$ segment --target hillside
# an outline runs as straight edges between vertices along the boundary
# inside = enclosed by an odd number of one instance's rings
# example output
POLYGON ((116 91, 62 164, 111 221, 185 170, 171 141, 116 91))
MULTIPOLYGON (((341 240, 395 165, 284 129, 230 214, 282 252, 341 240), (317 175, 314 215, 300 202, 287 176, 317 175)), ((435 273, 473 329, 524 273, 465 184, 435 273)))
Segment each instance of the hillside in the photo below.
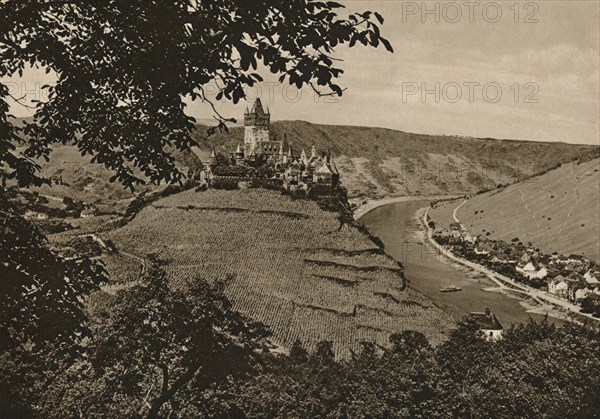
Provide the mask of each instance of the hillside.
MULTIPOLYGON (((297 157, 304 148, 308 153, 313 143, 320 152, 330 150, 334 155, 342 176, 342 180, 351 197, 361 195, 376 197, 387 195, 425 195, 471 193, 484 189, 494 188, 499 184, 511 183, 577 158, 588 159, 599 156, 600 148, 595 146, 504 140, 422 135, 381 128, 323 125, 312 124, 304 121, 278 121, 271 124, 271 136, 282 140, 285 132, 297 157)), ((210 137, 205 136, 206 127, 199 126, 196 137, 204 158, 213 147, 219 152, 226 153, 233 151, 237 143, 243 141, 243 127, 233 127, 228 134, 220 133, 210 137)))
MULTIPOLYGON (((406 329, 422 331, 433 343, 439 343, 449 333, 451 319, 422 295, 407 287, 401 267, 373 243, 370 238, 354 227, 346 225, 341 228, 336 213, 325 212, 313 201, 292 199, 277 192, 256 189, 231 192, 212 190, 201 192, 187 191, 160 200, 142 210, 133 220, 123 227, 104 235, 119 248, 134 257, 143 257, 152 252, 171 262, 167 267, 172 287, 184 288, 199 276, 211 280, 233 274, 234 278, 227 291, 237 310, 267 324, 271 328, 275 342, 288 347, 298 339, 311 350, 320 339, 333 341, 336 357, 346 358, 360 347, 360 341, 370 341, 387 346, 389 334, 406 329)), ((109 272, 121 280, 136 278, 140 268, 123 263, 123 254, 106 257, 109 272)))
MULTIPOLYGON (((576 159, 587 160, 600 156, 600 147, 557 143, 550 143, 413 134, 384 128, 321 125, 300 121, 278 121, 271 124, 271 138, 283 139, 285 132, 297 157, 303 149, 309 153, 313 143, 319 152, 330 150, 341 173, 343 183, 351 197, 363 195, 376 198, 399 195, 438 195, 472 193, 517 181, 576 159)), ((108 182, 112 174, 99 165, 90 163, 90 156, 82 157, 75 146, 56 145, 53 149, 50 163, 41 162, 44 175, 62 177, 66 185, 40 188, 40 193, 57 197, 68 196, 101 206, 105 203, 107 212, 118 201, 120 210, 133 195, 118 184, 108 182)), ((207 126, 199 125, 194 137, 200 146, 193 150, 203 161, 207 160, 213 148, 224 154, 233 151, 238 143, 243 142, 244 130, 238 123, 232 126, 229 133, 218 133, 210 137, 206 135, 207 126)), ((195 157, 193 153, 174 153, 180 168, 189 167, 195 157)), ((141 185, 136 192, 149 189, 141 185)))
MULTIPOLYGON (((465 227, 475 234, 484 234, 496 239, 509 241, 516 237, 525 243, 529 242, 548 253, 555 252, 562 254, 580 254, 596 261, 600 261, 600 158, 585 162, 565 164, 540 176, 501 189, 476 196, 468 200, 457 211, 457 216, 465 227)), ((430 213, 433 219, 446 225, 452 222, 452 213, 459 203, 458 201, 441 204, 430 213)))
MULTIPOLYGON (((139 186, 132 192, 119 183, 109 181, 114 174, 98 163, 90 163, 91 156, 82 156, 77 147, 70 145, 56 145, 52 149, 50 162, 38 161, 42 168, 41 175, 47 178, 53 179, 52 185, 44 185, 40 187, 31 187, 26 190, 30 192, 36 192, 58 202, 62 202, 64 196, 95 205, 100 211, 110 213, 124 211, 131 200, 139 193, 163 189, 165 185, 154 185, 148 184, 139 186)), ((185 174, 188 167, 201 164, 199 160, 191 151, 183 153, 173 150, 174 155, 177 166, 185 174)))

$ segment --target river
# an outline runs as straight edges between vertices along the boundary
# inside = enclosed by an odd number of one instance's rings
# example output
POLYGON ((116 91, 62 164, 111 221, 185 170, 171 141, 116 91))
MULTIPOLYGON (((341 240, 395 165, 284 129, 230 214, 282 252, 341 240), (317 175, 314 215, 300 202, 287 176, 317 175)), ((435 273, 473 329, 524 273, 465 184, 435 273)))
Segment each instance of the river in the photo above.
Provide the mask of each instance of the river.
MULTIPOLYGON (((437 254, 425 241, 425 234, 422 229, 417 214, 419 210, 428 206, 430 201, 413 201, 411 202, 400 202, 375 208, 363 216, 360 220, 371 232, 381 238, 385 245, 386 253, 403 264, 405 268, 405 275, 409 281, 410 286, 427 296, 439 307, 459 319, 473 311, 484 311, 488 306, 505 327, 517 322, 528 321, 530 317, 541 320, 545 315, 525 311, 532 306, 518 298, 496 289, 496 285, 485 276, 448 260, 437 254), (461 292, 441 293, 440 289, 452 285, 462 288, 461 292)), ((562 323, 561 321, 550 318, 553 322, 562 323)))

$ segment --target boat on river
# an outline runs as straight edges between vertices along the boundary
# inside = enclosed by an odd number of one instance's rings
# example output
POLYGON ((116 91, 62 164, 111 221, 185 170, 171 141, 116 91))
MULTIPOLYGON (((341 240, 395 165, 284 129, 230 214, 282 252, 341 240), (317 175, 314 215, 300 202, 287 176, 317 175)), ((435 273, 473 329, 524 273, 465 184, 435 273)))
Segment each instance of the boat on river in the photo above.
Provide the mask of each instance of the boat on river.
POLYGON ((450 287, 441 288, 440 291, 443 292, 455 292, 462 291, 462 288, 455 286, 448 286, 450 287))

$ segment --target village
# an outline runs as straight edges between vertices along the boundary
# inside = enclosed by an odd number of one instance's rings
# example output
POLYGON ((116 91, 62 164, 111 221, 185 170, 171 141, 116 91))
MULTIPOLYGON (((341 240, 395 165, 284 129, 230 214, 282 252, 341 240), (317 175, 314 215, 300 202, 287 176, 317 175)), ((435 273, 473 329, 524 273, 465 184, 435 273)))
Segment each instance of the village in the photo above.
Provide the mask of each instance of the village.
POLYGON ((510 243, 500 240, 495 240, 482 235, 476 236, 467 231, 460 223, 451 223, 449 230, 436 226, 431 220, 428 225, 434 229, 433 238, 437 243, 448 248, 457 256, 486 267, 517 282, 548 293, 578 306, 583 313, 591 313, 596 317, 600 317, 600 264, 583 256, 574 254, 568 255, 560 255, 555 252, 551 254, 545 253, 530 243, 524 243, 516 236, 510 243))

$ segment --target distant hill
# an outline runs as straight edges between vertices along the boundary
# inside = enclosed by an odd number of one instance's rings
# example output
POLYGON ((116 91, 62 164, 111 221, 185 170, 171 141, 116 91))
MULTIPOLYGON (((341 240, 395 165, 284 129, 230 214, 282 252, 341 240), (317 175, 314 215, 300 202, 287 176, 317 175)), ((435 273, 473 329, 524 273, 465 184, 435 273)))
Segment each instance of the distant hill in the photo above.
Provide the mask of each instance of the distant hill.
MULTIPOLYGON (((571 162, 541 175, 496 191, 486 193, 473 197, 457 210, 457 216, 465 227, 473 233, 488 235, 493 238, 510 241, 517 236, 523 243, 530 243, 548 253, 555 252, 562 254, 580 254, 596 261, 600 261, 600 158, 580 163, 571 162)), ((455 201, 441 205, 429 213, 435 221, 447 224, 452 221, 452 211, 459 203, 455 201)))
MULTIPOLYGON (((319 125, 301 121, 276 121, 271 125, 271 136, 282 140, 285 132, 297 157, 304 148, 308 154, 313 143, 320 152, 331 151, 341 172, 343 183, 349 191, 350 196, 365 195, 373 197, 397 195, 474 193, 481 190, 494 188, 499 184, 511 183, 575 159, 589 160, 600 155, 600 147, 559 143, 534 142, 415 134, 383 128, 324 125, 319 125)), ((210 137, 206 136, 206 127, 199 126, 196 136, 200 148, 205 154, 213 148, 222 153, 233 151, 237 143, 242 142, 244 135, 242 127, 233 127, 228 134, 219 133, 210 137)))
MULTIPOLYGON (((340 226, 337 213, 323 211, 314 201, 293 199, 277 192, 261 189, 247 189, 236 191, 209 190, 204 192, 187 191, 158 200, 138 213, 130 223, 102 236, 116 244, 117 248, 138 258, 154 253, 170 262, 167 269, 171 286, 183 289, 198 278, 212 280, 233 275, 235 279, 226 290, 236 309, 270 326, 275 342, 289 348, 298 339, 310 350, 321 340, 332 341, 337 358, 349 358, 352 351, 359 352, 361 340, 389 345, 389 334, 404 330, 422 331, 434 344, 445 339, 452 327, 452 319, 422 295, 407 287, 401 266, 386 255, 368 236, 351 225, 340 226)), ((110 276, 124 282, 128 276, 136 280, 140 272, 129 264, 124 264, 120 254, 105 257, 110 276)))
MULTIPOLYGON (((82 156, 76 147, 71 145, 57 145, 53 147, 49 162, 40 161, 42 176, 55 180, 52 185, 27 188, 32 192, 37 192, 48 197, 53 197, 61 200, 66 196, 84 202, 93 204, 104 212, 122 212, 137 193, 164 188, 166 185, 142 185, 137 187, 134 193, 127 189, 121 183, 109 181, 113 174, 100 164, 90 162, 91 156, 82 156)), ((185 173, 188 167, 197 166, 201 164, 197 156, 191 152, 182 153, 174 150, 175 161, 178 167, 185 173)))
MULTIPOLYGON (((397 195, 432 195, 472 193, 517 181, 576 159, 583 161, 600 156, 599 146, 458 137, 414 134, 382 128, 324 125, 314 124, 302 121, 278 121, 271 124, 271 137, 283 139, 285 133, 297 157, 304 148, 308 154, 313 143, 319 152, 331 151, 342 176, 342 182, 349 192, 350 197, 363 195, 373 197, 397 195)), ((117 184, 109 184, 108 180, 112 175, 101 166, 90 164, 90 156, 82 157, 75 147, 57 145, 49 163, 42 163, 46 175, 61 174, 84 200, 119 200, 133 196, 117 184)), ((207 126, 199 124, 194 136, 200 147, 194 149, 195 153, 175 153, 180 167, 187 167, 196 155, 205 161, 213 148, 222 153, 232 152, 244 137, 244 128, 238 124, 231 126, 229 133, 218 133, 210 137, 206 134, 207 126)), ((65 195, 69 189, 55 187, 52 195, 65 195)), ((210 124, 210 120, 202 120, 201 123, 210 124)))

